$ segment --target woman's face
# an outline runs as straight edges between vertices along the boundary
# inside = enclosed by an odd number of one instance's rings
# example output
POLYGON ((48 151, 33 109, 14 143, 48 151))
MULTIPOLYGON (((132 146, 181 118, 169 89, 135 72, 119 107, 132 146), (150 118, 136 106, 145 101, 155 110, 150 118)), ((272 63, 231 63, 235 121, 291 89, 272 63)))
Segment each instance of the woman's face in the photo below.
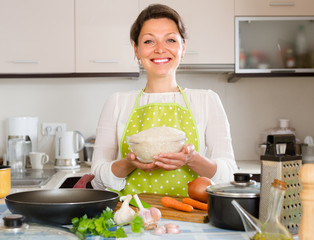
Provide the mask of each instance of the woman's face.
POLYGON ((166 76, 174 74, 184 54, 185 49, 185 45, 179 32, 175 22, 167 18, 162 18, 158 19, 152 19, 148 20, 144 23, 139 36, 138 41, 138 46, 134 47, 136 56, 141 62, 148 74, 158 76, 166 76))

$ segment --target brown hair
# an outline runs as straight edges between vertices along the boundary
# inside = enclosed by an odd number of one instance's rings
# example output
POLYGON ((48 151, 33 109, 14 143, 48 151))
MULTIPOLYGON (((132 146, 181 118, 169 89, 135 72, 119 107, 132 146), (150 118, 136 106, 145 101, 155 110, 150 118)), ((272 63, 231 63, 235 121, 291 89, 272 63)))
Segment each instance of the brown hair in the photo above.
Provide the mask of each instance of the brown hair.
POLYGON ((152 19, 167 18, 174 21, 183 40, 184 41, 186 37, 186 30, 182 20, 179 14, 173 9, 165 5, 159 4, 153 4, 151 5, 150 5, 141 12, 133 24, 130 31, 130 37, 131 41, 135 43, 136 47, 138 44, 138 38, 141 30, 145 21, 152 19))

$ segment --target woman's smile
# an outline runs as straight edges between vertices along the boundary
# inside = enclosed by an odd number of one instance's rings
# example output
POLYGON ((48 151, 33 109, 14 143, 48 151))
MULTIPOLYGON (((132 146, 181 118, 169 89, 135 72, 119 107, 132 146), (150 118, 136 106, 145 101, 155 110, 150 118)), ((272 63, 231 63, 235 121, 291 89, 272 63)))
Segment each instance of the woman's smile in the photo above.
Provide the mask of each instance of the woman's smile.
POLYGON ((171 58, 154 58, 150 60, 156 64, 162 64, 169 63, 171 60, 171 58))

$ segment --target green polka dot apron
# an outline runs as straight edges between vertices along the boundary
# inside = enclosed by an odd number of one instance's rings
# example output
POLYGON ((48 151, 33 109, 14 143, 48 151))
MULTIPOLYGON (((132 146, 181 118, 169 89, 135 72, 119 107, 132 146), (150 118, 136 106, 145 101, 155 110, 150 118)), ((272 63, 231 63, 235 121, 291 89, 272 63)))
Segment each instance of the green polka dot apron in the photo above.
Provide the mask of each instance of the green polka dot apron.
MULTIPOLYGON (((185 95, 179 86, 178 87, 180 92, 185 102, 186 108, 176 103, 152 103, 141 106, 137 106, 140 97, 145 89, 142 90, 137 97, 133 110, 126 125, 120 144, 121 154, 121 158, 125 158, 130 151, 126 140, 126 136, 130 136, 137 133, 150 128, 166 126, 178 129, 186 133, 186 143, 184 144, 190 143, 195 146, 196 151, 199 151, 199 141, 198 132, 195 120, 185 95)), ((126 179, 126 183, 125 187, 122 191, 123 194, 128 194, 149 193, 182 196, 188 196, 188 182, 194 180, 198 175, 185 165, 180 168, 172 171, 167 171, 160 169, 149 172, 145 172, 136 168, 126 179)))

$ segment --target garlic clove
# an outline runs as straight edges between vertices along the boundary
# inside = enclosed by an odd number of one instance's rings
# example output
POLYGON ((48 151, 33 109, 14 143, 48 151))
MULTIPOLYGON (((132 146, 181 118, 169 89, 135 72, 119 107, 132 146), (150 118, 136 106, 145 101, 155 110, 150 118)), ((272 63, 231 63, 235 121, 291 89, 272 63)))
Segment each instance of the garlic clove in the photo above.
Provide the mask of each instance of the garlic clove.
POLYGON ((178 225, 173 223, 168 223, 164 225, 165 229, 166 229, 166 233, 171 234, 179 234, 181 232, 178 225))
POLYGON ((179 228, 168 228, 166 232, 169 234, 179 234, 181 232, 179 228))
POLYGON ((152 207, 148 210, 150 210, 150 212, 152 219, 155 223, 158 223, 160 221, 161 217, 161 213, 159 209, 154 207, 152 207))
POLYGON ((179 226, 177 224, 173 223, 168 223, 163 226, 167 229, 170 228, 179 228, 179 226))
POLYGON ((165 227, 161 226, 160 226, 156 228, 153 233, 155 235, 161 235, 166 234, 166 230, 165 227))

